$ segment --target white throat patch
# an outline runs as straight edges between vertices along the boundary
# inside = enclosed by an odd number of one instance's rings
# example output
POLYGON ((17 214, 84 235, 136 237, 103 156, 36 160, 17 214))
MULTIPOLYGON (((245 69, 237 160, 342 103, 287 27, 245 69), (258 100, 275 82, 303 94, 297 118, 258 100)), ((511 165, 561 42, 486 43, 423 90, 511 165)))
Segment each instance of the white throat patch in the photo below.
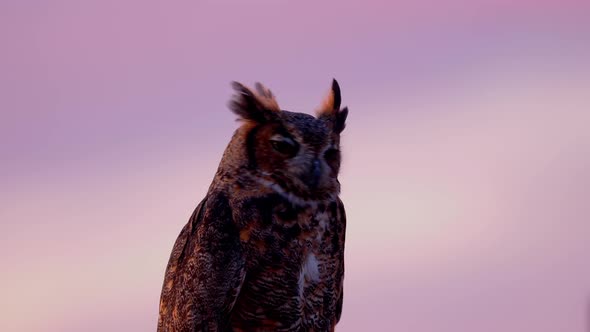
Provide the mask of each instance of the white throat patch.
POLYGON ((318 262, 316 257, 313 253, 309 253, 311 254, 308 254, 306 259, 304 263, 303 264, 302 269, 304 276, 307 281, 315 282, 319 281, 319 267, 318 262))
POLYGON ((318 282, 320 278, 319 265, 316 257, 313 253, 309 253, 306 258, 302 265, 298 282, 299 286, 299 293, 302 298, 303 296, 304 289, 307 283, 311 283, 318 282))

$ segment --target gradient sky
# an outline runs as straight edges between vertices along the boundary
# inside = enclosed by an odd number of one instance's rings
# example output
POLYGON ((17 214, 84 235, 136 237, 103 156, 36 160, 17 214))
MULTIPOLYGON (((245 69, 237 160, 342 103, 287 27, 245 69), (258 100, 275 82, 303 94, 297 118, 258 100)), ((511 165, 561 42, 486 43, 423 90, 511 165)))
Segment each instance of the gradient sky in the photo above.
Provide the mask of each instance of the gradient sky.
POLYGON ((231 94, 229 81, 263 82, 274 91, 282 108, 312 113, 336 77, 351 113, 343 137, 342 195, 348 215, 344 312, 337 331, 480 332, 583 332, 590 328, 590 9, 589 1, 294 1, 290 0, 82 1, 1 0, 0 5, 0 259, 0 331, 26 332, 154 331, 163 274, 173 242, 210 183, 227 142, 238 124, 225 106, 231 94))

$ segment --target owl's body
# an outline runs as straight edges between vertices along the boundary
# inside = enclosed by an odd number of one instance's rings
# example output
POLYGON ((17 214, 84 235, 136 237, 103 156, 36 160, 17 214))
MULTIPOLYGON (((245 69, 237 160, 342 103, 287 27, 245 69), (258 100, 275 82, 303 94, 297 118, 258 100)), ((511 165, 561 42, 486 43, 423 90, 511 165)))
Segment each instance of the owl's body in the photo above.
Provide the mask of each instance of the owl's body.
POLYGON ((167 268, 161 297, 158 332, 191 331, 333 331, 341 316, 343 293, 345 225, 346 221, 343 205, 338 197, 340 186, 337 177, 340 165, 339 136, 344 127, 347 109, 340 110, 340 92, 336 81, 317 118, 305 114, 281 111, 269 90, 257 84, 258 94, 239 84, 234 85, 238 94, 231 107, 245 122, 236 132, 230 142, 206 197, 198 206, 176 241, 167 268))

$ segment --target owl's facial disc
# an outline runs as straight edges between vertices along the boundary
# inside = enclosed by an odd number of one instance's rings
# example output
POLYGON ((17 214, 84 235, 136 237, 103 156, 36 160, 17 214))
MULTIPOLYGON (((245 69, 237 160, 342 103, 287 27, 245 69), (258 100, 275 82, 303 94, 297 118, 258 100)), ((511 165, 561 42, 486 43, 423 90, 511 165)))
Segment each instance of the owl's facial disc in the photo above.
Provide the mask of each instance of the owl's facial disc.
POLYGON ((330 193, 338 190, 339 186, 337 181, 337 177, 340 159, 340 154, 337 148, 338 140, 334 138, 329 129, 323 122, 308 115, 288 112, 284 111, 286 119, 281 123, 262 127, 259 130, 260 138, 267 137, 260 142, 265 142, 263 146, 259 146, 257 155, 258 159, 258 164, 266 173, 271 175, 272 180, 278 185, 289 191, 298 188, 297 192, 311 194, 330 193))
MULTIPOLYGON (((284 158, 285 166, 287 171, 291 170, 294 174, 312 190, 316 189, 321 181, 322 176, 324 176, 322 162, 318 156, 312 159, 311 163, 307 162, 303 163, 306 165, 299 165, 304 161, 308 160, 310 156, 298 156, 298 152, 300 151, 300 144, 293 138, 279 134, 275 134, 270 138, 269 142, 276 155, 280 158, 284 158), (303 172, 297 171, 303 168, 303 172), (291 161, 288 159, 296 159, 291 161), (311 164, 308 166, 305 164, 311 164)), ((309 155, 309 153, 304 154, 309 155)))

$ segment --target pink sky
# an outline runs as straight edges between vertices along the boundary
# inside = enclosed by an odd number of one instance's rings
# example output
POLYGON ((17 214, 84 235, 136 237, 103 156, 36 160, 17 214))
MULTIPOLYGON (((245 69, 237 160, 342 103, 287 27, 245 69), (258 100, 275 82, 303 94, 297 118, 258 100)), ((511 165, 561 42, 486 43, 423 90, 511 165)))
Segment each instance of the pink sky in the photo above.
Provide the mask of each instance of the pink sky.
POLYGON ((232 80, 264 82, 274 91, 284 109, 311 113, 325 94, 333 77, 339 80, 350 114, 343 140, 342 196, 349 216, 344 314, 337 331, 480 332, 581 332, 589 329, 590 301, 590 129, 590 5, 583 1, 475 1, 415 2, 367 1, 360 2, 244 1, 22 1, 11 0, 0 2, 0 158, 0 200, 1 332, 155 331, 163 272, 174 240, 211 181, 222 152, 237 124, 226 106, 232 80))

